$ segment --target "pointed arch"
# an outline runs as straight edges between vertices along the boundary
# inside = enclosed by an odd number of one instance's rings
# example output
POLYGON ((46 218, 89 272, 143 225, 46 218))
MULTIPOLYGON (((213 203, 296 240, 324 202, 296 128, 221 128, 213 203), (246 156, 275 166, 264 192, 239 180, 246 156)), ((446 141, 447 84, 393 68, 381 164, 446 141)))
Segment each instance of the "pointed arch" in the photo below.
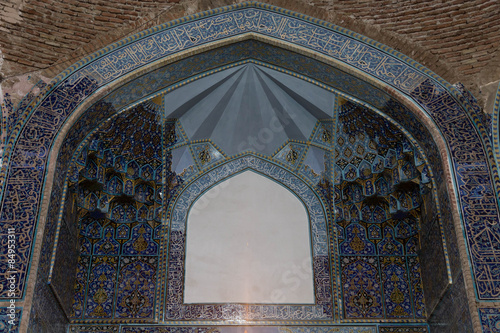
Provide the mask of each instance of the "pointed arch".
POLYGON ((167 219, 169 234, 163 239, 169 245, 163 244, 164 251, 160 258, 166 272, 166 281, 158 285, 166 287, 159 293, 159 300, 167 299, 166 308, 178 308, 179 312, 165 311, 163 320, 177 320, 196 319, 190 314, 201 310, 208 319, 220 311, 230 311, 236 308, 237 304, 183 304, 183 288, 179 288, 185 282, 184 261, 186 246, 186 227, 188 219, 188 214, 195 201, 220 182, 240 173, 249 170, 271 179, 289 190, 300 200, 307 210, 311 235, 311 245, 314 280, 325 279, 321 289, 316 283, 314 293, 314 304, 286 305, 264 304, 254 308, 249 315, 256 319, 279 320, 302 320, 314 318, 318 320, 334 320, 335 315, 331 310, 336 292, 338 287, 332 277, 328 264, 329 260, 336 261, 337 254, 331 251, 327 236, 328 222, 326 208, 317 192, 299 177, 283 167, 251 154, 245 154, 213 168, 185 185, 176 193, 175 198, 170 205, 167 219), (285 307, 292 308, 293 312, 283 311, 285 307))
MULTIPOLYGON (((496 169, 491 162, 493 158, 491 145, 475 111, 464 101, 459 91, 426 68, 403 55, 376 42, 331 24, 272 6, 249 2, 199 14, 159 26, 111 45, 80 61, 59 75, 27 108, 16 124, 6 146, 4 164, 0 172, 2 219, 27 229, 25 243, 18 249, 23 258, 32 258, 31 275, 29 262, 20 262, 19 286, 22 296, 26 293, 27 279, 35 283, 37 273, 46 276, 51 269, 50 251, 57 239, 57 217, 64 208, 58 206, 67 194, 64 188, 64 168, 78 145, 95 125, 116 113, 120 108, 101 100, 103 96, 135 78, 178 60, 240 40, 253 38, 317 59, 376 87, 373 95, 391 97, 401 103, 395 105, 390 99, 384 112, 407 128, 423 146, 431 162, 434 175, 440 187, 436 193, 442 203, 441 214, 454 224, 436 231, 445 233, 448 242, 453 244, 454 232, 459 236, 454 251, 460 254, 450 265, 454 277, 461 269, 461 261, 470 263, 471 271, 463 270, 467 285, 472 286, 476 295, 468 295, 471 312, 478 322, 475 301, 498 300, 498 296, 492 292, 500 287, 500 278, 486 279, 498 263, 482 262, 494 248, 476 241, 477 235, 490 232, 491 223, 498 220, 498 196, 500 180, 496 169), (227 25, 225 29, 204 35, 200 33, 192 39, 188 36, 179 43, 172 43, 175 38, 166 38, 177 29, 185 29, 196 24, 208 24, 217 20, 227 25), (472 187, 484 188, 484 192, 477 206, 471 206, 472 187), (148 50, 141 45, 157 45, 146 54, 134 50, 148 50), (486 215, 482 210, 485 204, 490 208, 486 215), (47 119, 53 119, 53 123, 47 127, 47 119), (284 24, 272 26, 278 20, 284 24), (280 27, 290 29, 285 34, 280 27), (292 30, 300 26, 302 30, 292 30), (235 20, 223 20, 228 17, 235 20)), ((27 298, 32 301, 34 287, 30 287, 27 298)), ((112 154, 104 157, 112 164, 112 154)), ((186 73, 178 82, 188 77, 186 73)))

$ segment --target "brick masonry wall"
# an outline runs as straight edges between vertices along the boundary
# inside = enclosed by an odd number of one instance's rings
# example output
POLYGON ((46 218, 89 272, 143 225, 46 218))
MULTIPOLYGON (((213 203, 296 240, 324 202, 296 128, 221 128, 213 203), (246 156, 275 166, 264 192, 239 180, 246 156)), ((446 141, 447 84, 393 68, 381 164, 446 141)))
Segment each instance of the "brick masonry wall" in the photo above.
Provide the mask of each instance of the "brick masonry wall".
MULTIPOLYGON (((486 89, 480 89, 491 83, 500 80, 500 2, 496 0, 410 0, 406 1, 388 0, 372 1, 364 0, 261 0, 266 2, 326 20, 360 33, 392 47, 425 65, 451 83, 462 82, 485 106, 491 93, 486 89)), ((196 12, 242 1, 237 0, 48 0, 7 0, 0 3, 0 47, 4 60, 0 75, 4 92, 17 82, 16 77, 22 74, 34 72, 43 77, 53 77, 79 59, 115 41, 158 24, 196 12)))
POLYGON ((496 0, 481 0, 465 1, 461 0, 431 1, 412 0, 406 1, 383 0, 379 1, 353 0, 336 1, 312 0, 311 3, 327 10, 341 13, 388 31, 396 33, 409 39, 443 60, 463 76, 477 75, 492 59, 500 44, 500 3, 496 0))
MULTIPOLYGON (((463 82, 485 106, 494 97, 500 76, 500 0, 434 0, 430 1, 414 0, 260 0, 285 8, 326 20, 374 39, 403 53, 423 64, 451 83, 463 82)), ((15 106, 40 79, 48 81, 73 63, 107 45, 137 32, 168 21, 201 11, 243 1, 239 0, 1 0, 0 5, 0 59, 0 88, 0 103, 5 92, 10 94, 15 106)))
MULTIPOLYGON (((376 30, 397 36, 394 41, 385 41, 385 43, 425 65, 451 83, 462 82, 475 95, 487 112, 491 113, 494 96, 488 87, 493 81, 496 86, 500 77, 500 2, 496 0, 433 0, 429 1, 415 0, 404 1, 390 0, 373 1, 361 0, 328 1, 324 0, 310 0, 310 4, 324 9, 330 12, 336 12, 367 24, 369 30, 376 30), (398 39, 407 40, 409 44, 399 45, 398 39), (425 51, 419 54, 418 49, 425 51)), ((374 35, 364 32, 370 37, 384 43, 374 35)))

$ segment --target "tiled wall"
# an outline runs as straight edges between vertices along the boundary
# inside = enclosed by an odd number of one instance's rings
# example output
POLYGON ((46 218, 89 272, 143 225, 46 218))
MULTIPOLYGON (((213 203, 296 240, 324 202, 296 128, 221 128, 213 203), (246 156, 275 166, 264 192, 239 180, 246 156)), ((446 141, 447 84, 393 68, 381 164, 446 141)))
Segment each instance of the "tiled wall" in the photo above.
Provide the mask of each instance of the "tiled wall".
MULTIPOLYGON (((472 119, 475 115, 465 116, 465 110, 456 102, 456 93, 426 70, 405 57, 401 58, 390 56, 382 51, 385 47, 379 44, 376 48, 324 28, 325 33, 334 35, 343 41, 338 44, 324 44, 315 37, 312 44, 307 44, 300 39, 291 41, 340 59, 408 94, 423 108, 427 110, 430 116, 439 125, 450 148, 452 166, 456 173, 463 227, 465 231, 468 245, 477 249, 468 259, 473 269, 473 283, 479 299, 495 300, 497 296, 490 291, 497 290, 498 278, 484 279, 490 273, 497 273, 498 263, 488 262, 486 253, 495 249, 492 243, 479 241, 476 237, 482 233, 496 232, 488 225, 498 220, 498 210, 493 182, 498 180, 498 175, 490 173, 487 155, 489 153, 481 141, 484 133, 476 130, 477 119, 472 119), (341 53, 354 49, 338 47, 344 43, 357 45, 364 50, 359 56, 373 52, 386 62, 383 66, 383 71, 375 70, 378 66, 377 60, 373 60, 373 68, 366 66, 366 62, 358 62, 358 58, 341 53)), ((26 230, 22 237, 27 246, 21 249, 24 258, 30 257, 36 217, 34 212, 38 212, 40 195, 31 196, 26 189, 41 193, 48 154, 30 154, 34 150, 40 152, 42 148, 47 151, 61 125, 74 108, 96 89, 108 82, 125 74, 124 67, 106 66, 107 57, 103 56, 99 60, 102 67, 85 67, 85 73, 76 70, 71 77, 54 88, 51 93, 43 94, 48 97, 40 106, 29 108, 28 112, 20 116, 6 149, 7 154, 11 154, 10 167, 8 175, 3 170, 2 179, 5 189, 2 204, 2 221, 13 222, 26 230), (30 173, 34 175, 27 182, 24 177, 30 173), (92 75, 99 80, 87 80, 92 75), (19 141, 14 140, 19 133, 19 141), (26 121, 28 114, 33 116, 26 121)), ((43 286, 43 281, 38 280, 39 298, 47 300, 51 298, 43 286)), ((24 281, 27 275, 28 259, 22 263, 20 280, 24 281)), ((268 11, 268 25, 277 18, 284 19, 283 15, 268 11)), ((37 301, 33 308, 34 318, 42 318, 38 311, 42 302, 37 301)), ((175 51, 197 45, 194 37, 175 51)), ((256 33, 263 33, 262 27, 249 22, 256 33)), ((51 253, 51 235, 45 243, 51 253)), ((451 264, 454 278, 458 266, 451 264)), ((453 231, 453 224, 449 223, 443 226, 453 231)), ((144 64, 130 64, 130 70, 144 64)), ((49 224, 48 235, 53 234, 54 230, 49 224)), ((451 290, 461 291, 457 283, 451 290)), ((58 311, 51 311, 52 315, 59 318, 58 311)), ((53 192, 57 192, 62 184, 58 183, 53 192)), ((162 57, 166 54, 164 49, 157 54, 162 57)), ((278 32, 271 29, 272 33, 276 32, 276 38, 281 38, 278 32)), ((456 260, 457 256, 452 255, 449 261, 456 260)), ((308 23, 303 23, 317 28, 319 26, 308 23)), ((452 233, 444 231, 447 238, 452 233)), ((288 36, 295 36, 292 31, 288 36)), ((286 19, 297 19, 287 16, 286 19)), ((54 201, 60 202, 60 197, 54 201)))

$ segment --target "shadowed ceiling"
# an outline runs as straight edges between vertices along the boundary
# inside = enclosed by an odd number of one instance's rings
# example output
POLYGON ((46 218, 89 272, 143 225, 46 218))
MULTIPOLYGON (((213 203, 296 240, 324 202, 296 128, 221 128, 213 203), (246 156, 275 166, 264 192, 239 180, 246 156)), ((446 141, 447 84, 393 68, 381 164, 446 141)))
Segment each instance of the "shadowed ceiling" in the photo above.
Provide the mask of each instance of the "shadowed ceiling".
POLYGON ((229 69, 198 80, 166 95, 164 100, 165 106, 165 117, 178 119, 191 140, 201 140, 210 139, 229 156, 248 149, 250 139, 259 140, 259 132, 266 128, 272 131, 264 138, 266 143, 252 149, 268 156, 288 140, 297 140, 306 141, 318 120, 332 118, 335 98, 333 93, 298 78, 250 63, 229 69))

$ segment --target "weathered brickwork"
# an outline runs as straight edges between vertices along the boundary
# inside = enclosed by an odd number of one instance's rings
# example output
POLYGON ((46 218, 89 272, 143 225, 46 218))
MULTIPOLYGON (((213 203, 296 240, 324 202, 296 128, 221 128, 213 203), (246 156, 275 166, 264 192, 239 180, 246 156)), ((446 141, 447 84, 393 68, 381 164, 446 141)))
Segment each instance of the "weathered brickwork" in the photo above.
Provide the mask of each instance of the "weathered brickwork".
POLYGON ((413 0, 407 1, 395 1, 391 0, 375 1, 352 0, 338 1, 312 0, 311 3, 328 11, 344 15, 354 20, 354 24, 348 28, 377 40, 398 50, 430 68, 451 83, 462 82, 476 97, 488 112, 492 111, 484 104, 493 97, 485 89, 486 84, 500 79, 499 47, 500 43, 500 2, 493 0, 464 1, 460 0, 432 1, 413 0), (366 25, 360 29, 355 27, 358 21, 366 25))
POLYGON ((355 0, 340 1, 321 1, 312 1, 315 5, 365 21, 386 30, 406 36, 440 57, 445 58, 448 64, 465 75, 473 75, 478 73, 492 58, 500 43, 500 2, 493 0, 464 1, 460 0, 446 1, 427 1, 415 0, 400 2, 389 0, 371 2, 355 0))
MULTIPOLYGON (((500 80, 500 3, 496 0, 440 0, 424 1, 420 0, 400 1, 389 0, 377 1, 353 0, 260 0, 267 3, 331 22, 378 41, 399 51, 424 65, 451 83, 462 82, 473 94, 487 113, 491 114, 494 95, 489 87, 500 80)), ((9 93, 13 104, 17 105, 23 97, 32 88, 14 91, 13 86, 19 82, 20 75, 26 74, 52 78, 80 59, 104 47, 125 37, 160 24, 198 12, 245 1, 241 0, 109 0, 7 0, 0 4, 0 47, 4 61, 0 68, 0 81, 4 93, 9 93)))
MULTIPOLYGON (((439 115, 439 122, 445 123, 451 147, 463 148, 466 141, 476 134, 476 126, 465 127, 466 115, 458 120, 450 118, 456 110, 452 107, 446 108, 446 103, 455 103, 456 99, 474 106, 472 125, 489 126, 485 133, 490 134, 496 153, 499 146, 498 125, 499 111, 497 94, 500 71, 500 2, 496 0, 371 1, 367 0, 260 0, 265 2, 337 24, 387 45, 421 63, 451 83, 464 82, 465 89, 459 88, 461 95, 442 95, 440 83, 418 82, 418 89, 409 90, 409 96, 439 115), (488 114, 496 111, 494 119, 481 113, 482 106, 488 114), (479 107, 467 90, 479 101, 479 107), (488 132, 489 127, 495 130, 488 132)), ((70 65, 99 49, 123 38, 165 22, 199 12, 244 1, 238 0, 161 0, 157 1, 97 0, 2 0, 0 4, 0 90, 1 113, 4 117, 0 134, 0 154, 4 145, 12 152, 13 146, 7 146, 9 135, 19 133, 19 128, 15 126, 32 101, 46 93, 46 87, 56 87, 49 81, 70 65)), ((467 304, 474 296, 474 286, 468 272, 468 262, 459 255, 465 253, 465 245, 448 241, 453 286, 444 294, 436 293, 436 301, 440 302, 428 319, 432 332, 448 331, 453 332, 477 330, 488 326, 495 327, 498 314, 497 304, 478 301, 477 307, 467 304)), ((45 303, 55 304, 68 302, 62 295, 65 288, 46 287, 46 292, 32 298, 34 283, 47 286, 47 281, 33 278, 26 285, 31 289, 19 304, 24 310, 24 331, 30 319, 42 322, 66 322, 61 311, 50 311, 54 316, 45 318, 38 309, 46 309, 45 303)), ((488 148, 484 158, 479 154, 459 157, 466 161, 456 168, 474 175, 473 182, 485 182, 484 193, 477 192, 479 185, 465 195, 471 195, 473 204, 485 199, 487 194, 496 200, 489 186, 490 176, 499 184, 497 169, 487 167, 491 159, 489 136, 480 132, 481 145, 488 148)), ((52 109, 65 114, 81 101, 80 90, 90 93, 97 83, 77 80, 82 86, 72 86, 58 95, 54 92, 54 100, 63 95, 75 105, 52 109)), ((33 264, 37 262, 41 252, 43 260, 48 260, 50 243, 43 242, 43 251, 34 252, 33 264)), ((450 213, 444 216, 446 234, 456 234, 450 213)), ((467 177, 460 174, 460 188, 469 191, 467 177)), ((47 228, 46 239, 53 239, 53 232, 47 228)), ((494 287, 493 282, 480 276, 481 280, 494 287)), ((48 273, 39 268, 39 276, 48 273)), ((56 126, 51 124, 46 128, 53 130, 56 126)), ((62 176, 56 176, 56 181, 62 181, 62 176)), ((33 132, 41 136, 42 130, 33 132)), ((395 119, 405 122, 405 117, 395 119)), ((33 137, 21 137, 33 141, 33 137)), ((28 187, 25 180, 21 186, 28 187)), ((58 188, 54 193, 61 195, 58 188)), ((20 188, 16 182, 15 191, 20 188)))
MULTIPOLYGON (((492 61, 500 46, 500 2, 493 0, 473 0, 431 1, 413 0, 404 2, 389 0, 378 1, 350 0, 340 1, 314 0, 272 1, 265 1, 288 9, 300 11, 310 15, 314 12, 320 13, 316 17, 323 18, 376 39, 414 58, 453 83, 457 78, 471 85, 484 68, 495 67, 492 61)), ((183 16, 197 11, 242 1, 172 0, 148 1, 128 0, 88 0, 84 1, 70 0, 9 0, 0 5, 0 42, 6 63, 3 70, 5 77, 31 71, 56 67, 59 72, 71 63, 103 46, 166 20, 183 16)))
POLYGON ((0 38, 5 60, 13 63, 11 67, 5 70, 5 75, 19 74, 20 72, 47 68, 60 63, 77 50, 80 55, 93 51, 92 45, 107 44, 121 38, 143 24, 171 7, 170 2, 179 2, 170 0, 156 1, 125 1, 119 0, 73 1, 32 0, 24 1, 11 0, 1 6, 0 31, 0 38), (126 23, 126 27, 115 33, 109 33, 126 23))

